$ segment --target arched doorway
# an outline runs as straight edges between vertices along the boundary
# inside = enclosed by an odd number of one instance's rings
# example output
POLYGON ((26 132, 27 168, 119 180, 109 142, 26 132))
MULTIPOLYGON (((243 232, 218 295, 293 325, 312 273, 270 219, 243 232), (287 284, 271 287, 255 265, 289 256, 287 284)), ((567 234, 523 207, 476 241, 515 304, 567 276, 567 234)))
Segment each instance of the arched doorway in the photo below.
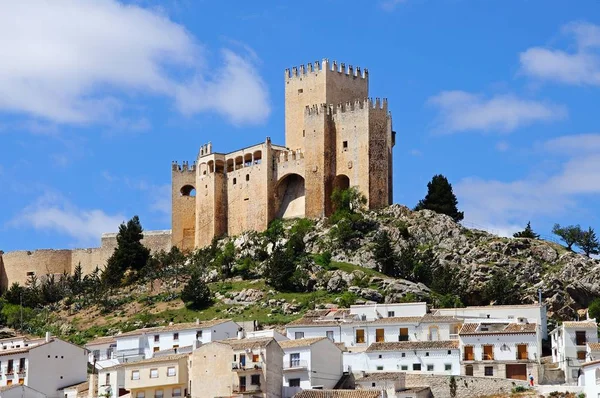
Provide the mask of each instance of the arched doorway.
POLYGON ((305 216, 305 181, 303 177, 297 174, 289 174, 280 179, 276 186, 275 194, 277 206, 276 218, 296 218, 305 216))
POLYGON ((334 178, 333 185, 333 190, 337 189, 344 190, 349 188, 350 186, 350 181, 348 176, 341 174, 342 175, 338 175, 334 178))

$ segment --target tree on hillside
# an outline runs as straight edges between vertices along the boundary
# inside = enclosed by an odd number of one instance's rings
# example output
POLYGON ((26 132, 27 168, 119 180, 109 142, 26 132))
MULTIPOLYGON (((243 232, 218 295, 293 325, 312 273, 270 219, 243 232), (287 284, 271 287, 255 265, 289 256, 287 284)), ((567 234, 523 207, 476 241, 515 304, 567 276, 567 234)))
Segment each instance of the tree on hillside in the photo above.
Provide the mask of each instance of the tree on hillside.
POLYGON ((588 307, 588 316, 591 318, 600 319, 600 298, 597 298, 592 301, 588 307))
POLYGON ((459 211, 457 207, 458 202, 451 185, 443 175, 435 175, 427 185, 428 191, 424 199, 420 200, 414 210, 422 210, 426 209, 434 211, 441 214, 445 214, 451 217, 456 223, 464 219, 464 213, 459 211))
POLYGON ((524 230, 519 232, 516 232, 513 236, 517 238, 522 238, 539 239, 540 235, 534 232, 531 226, 531 224, 529 220, 524 230))
POLYGON ((495 302, 496 305, 506 305, 519 304, 520 289, 514 276, 508 273, 502 272, 498 272, 492 276, 492 277, 486 284, 483 290, 483 298, 489 302, 495 302))
POLYGON ((386 231, 382 231, 375 236, 373 254, 375 262, 377 263, 379 272, 389 276, 396 276, 396 264, 398 260, 398 257, 393 248, 390 241, 389 235, 386 231))
POLYGON ((582 231, 578 241, 576 243, 584 252, 587 257, 600 254, 600 243, 597 238, 594 230, 590 226, 587 231, 582 231))
POLYGON ((206 283, 203 280, 200 272, 194 272, 188 282, 184 287, 181 293, 181 300, 185 303, 187 307, 194 309, 201 309, 207 307, 212 302, 212 298, 210 290, 206 283))
POLYGON ((558 224, 555 224, 552 230, 553 233, 561 238, 566 245, 569 251, 573 251, 572 246, 580 241, 581 241, 583 231, 579 225, 571 225, 562 227, 558 224))
POLYGON ((141 242, 143 235, 143 229, 137 215, 126 223, 121 224, 117 236, 117 247, 110 258, 108 259, 106 267, 103 274, 103 280, 108 287, 116 287, 120 285, 125 271, 129 270, 138 271, 142 269, 146 264, 150 255, 149 249, 143 246, 141 242))

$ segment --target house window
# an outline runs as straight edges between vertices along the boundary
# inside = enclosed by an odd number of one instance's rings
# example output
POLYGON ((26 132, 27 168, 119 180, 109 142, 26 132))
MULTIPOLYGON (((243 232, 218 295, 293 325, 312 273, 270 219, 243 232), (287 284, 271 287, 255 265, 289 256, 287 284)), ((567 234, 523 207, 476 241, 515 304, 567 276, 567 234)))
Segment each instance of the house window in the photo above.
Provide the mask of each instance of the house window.
POLYGON ((246 178, 245 176, 246 181, 249 181, 249 174, 246 174, 246 178))
POLYGON ((451 355, 452 354, 451 350, 448 350, 447 353, 447 355, 451 355))
POLYGON ((445 367, 445 371, 451 371, 452 369, 452 365, 450 364, 446 364, 444 365, 445 367))
POLYGON ((255 375, 251 375, 251 385, 254 385, 259 386, 260 384, 260 375, 256 374, 255 375))
POLYGON ((182 395, 181 388, 174 388, 172 391, 172 397, 181 397, 182 395))
POLYGON ((260 361, 259 356, 258 354, 253 354, 252 357, 252 362, 256 363, 260 361))
POLYGON ((196 339, 202 339, 202 330, 200 330, 196 332, 196 339))
POLYGON ((433 371, 434 369, 434 365, 432 364, 427 364, 427 371, 433 371))
POLYGON ((300 387, 300 378, 289 379, 289 386, 292 387, 300 387))
POLYGON ((160 347, 156 346, 158 347, 153 347, 153 352, 158 352, 160 349, 160 347))
POLYGON ((483 360, 492 360, 494 359, 493 350, 493 345, 483 345, 483 360))
POLYGON ((156 368, 152 369, 150 369, 150 378, 158 378, 158 369, 156 368))
POLYGON ((8 379, 10 380, 7 380, 7 386, 14 384, 13 383, 12 379, 8 379))
POLYGON ((334 339, 334 331, 326 331, 326 337, 332 341, 336 341, 334 339))
POLYGON ((371 387, 376 387, 376 383, 374 382, 373 381, 371 387))
POLYGON ((105 376, 105 384, 108 385, 110 384, 110 373, 107 373, 105 376))
POLYGON ((586 332, 584 331, 576 331, 576 345, 580 346, 585 345, 586 345, 587 340, 586 337, 586 332))
POLYGON ((233 185, 236 185, 237 179, 235 178, 233 178, 233 185))
POLYGON ((413 371, 421 371, 421 364, 419 363, 414 363, 413 366, 413 371))
POLYGON ((465 368, 465 375, 468 376, 473 376, 473 366, 471 365, 466 365, 465 368))
POLYGON ((401 365, 401 370, 406 371, 408 370, 408 365, 401 365))
POLYGON ((381 354, 377 357, 380 359, 382 359, 382 355, 381 354))
POLYGON ((360 344, 366 343, 365 342, 365 333, 364 329, 357 329, 355 333, 355 343, 360 344))
POLYGON ((399 341, 407 341, 409 340, 408 329, 409 328, 400 328, 399 331, 399 341))
POLYGON ((131 380, 138 380, 140 379, 140 375, 139 370, 133 370, 131 374, 131 380))
POLYGON ((484 369, 484 375, 487 376, 493 376, 494 374, 493 367, 491 366, 485 366, 484 369))
POLYGON ((300 354, 298 353, 291 353, 290 356, 290 367, 296 367, 300 366, 300 354))
POLYGON ((175 367, 168 367, 167 370, 167 376, 171 377, 172 376, 176 376, 176 371, 175 367))
POLYGON ((145 398, 145 394, 142 390, 141 392, 137 392, 136 394, 136 398, 145 398))
POLYGON ((464 349, 464 360, 468 360, 470 361, 474 360, 474 347, 472 346, 465 346, 464 349))
POLYGON ((23 371, 26 370, 26 363, 25 365, 26 359, 24 358, 20 358, 19 361, 19 371, 23 371))
POLYGON ((348 149, 348 141, 343 141, 343 150, 345 153, 348 149))
POLYGON ((303 130, 303 137, 305 137, 305 130, 303 130))
POLYGON ((173 339, 174 341, 178 341, 179 339, 179 333, 173 333, 173 339))
POLYGON ((577 359, 580 360, 585 360, 586 358, 586 351, 577 351, 577 359))
POLYGON ((388 317, 393 317, 395 316, 395 312, 393 311, 388 311, 388 317))
POLYGON ((295 339, 303 339, 304 337, 304 332, 295 332, 295 339))
POLYGON ((11 358, 9 361, 8 359, 7 373, 13 373, 14 368, 13 361, 11 358))
POLYGON ((426 352, 425 355, 426 356, 428 357, 429 356, 429 352, 426 352))
POLYGON ((403 356, 403 359, 406 355, 406 353, 402 352, 401 355, 402 358, 403 356))
POLYGON ((303 93, 303 89, 298 89, 298 94, 299 94, 303 93))
POLYGON ((241 392, 244 392, 246 387, 246 377, 244 376, 240 376, 239 379, 239 388, 241 392))
POLYGON ((160 341, 160 336, 158 335, 154 335, 154 342, 157 343, 160 341))
POLYGON ((385 368, 382 366, 378 366, 375 368, 379 371, 381 371, 385 368))
POLYGON ((385 341, 384 336, 384 329, 376 329, 376 342, 383 342, 385 341))
POLYGON ((19 385, 23 385, 24 383, 24 378, 19 378, 18 383, 19 385))
POLYGON ((163 390, 155 390, 154 397, 155 398, 163 398, 164 396, 164 394, 163 390))

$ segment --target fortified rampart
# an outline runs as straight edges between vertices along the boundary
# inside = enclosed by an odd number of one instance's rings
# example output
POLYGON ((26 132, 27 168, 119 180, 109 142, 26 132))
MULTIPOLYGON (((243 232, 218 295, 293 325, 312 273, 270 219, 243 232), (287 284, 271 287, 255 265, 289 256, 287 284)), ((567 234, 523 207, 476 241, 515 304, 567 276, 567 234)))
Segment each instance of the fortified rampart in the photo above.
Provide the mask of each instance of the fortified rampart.
MULTIPOLYGON (((77 265, 81 263, 83 274, 89 274, 97 267, 103 269, 108 259, 112 254, 117 245, 116 233, 107 233, 102 235, 100 247, 83 249, 64 249, 60 250, 44 249, 29 251, 14 251, 4 253, 0 251, 0 286, 2 290, 7 289, 14 282, 24 285, 32 274, 39 277, 51 274, 59 275, 66 272, 70 274, 77 265)), ((153 252, 163 250, 168 251, 171 247, 171 230, 145 231, 142 243, 153 252)))

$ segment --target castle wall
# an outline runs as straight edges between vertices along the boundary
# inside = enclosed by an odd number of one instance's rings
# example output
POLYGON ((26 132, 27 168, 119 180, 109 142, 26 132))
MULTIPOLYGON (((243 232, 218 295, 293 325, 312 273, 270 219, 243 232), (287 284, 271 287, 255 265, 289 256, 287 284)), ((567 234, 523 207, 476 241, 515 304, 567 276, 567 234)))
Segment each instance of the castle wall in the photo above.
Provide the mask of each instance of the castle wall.
POLYGON ((370 109, 368 121, 369 125, 369 154, 368 158, 369 164, 368 174, 369 178, 369 208, 381 208, 392 204, 392 177, 393 173, 392 164, 392 131, 391 118, 387 111, 387 102, 385 99, 380 108, 379 98, 377 99, 374 108, 370 109))
MULTIPOLYGON (((44 249, 32 251, 16 251, 4 253, 0 252, 0 289, 7 289, 14 281, 24 286, 29 277, 28 273, 33 272, 37 277, 52 274, 72 273, 73 269, 80 263, 84 275, 92 272, 97 266, 102 270, 105 266, 107 261, 117 247, 116 234, 103 234, 101 240, 101 246, 97 248, 76 249, 70 250, 66 249, 60 250, 44 249)), ((164 231, 145 231, 141 242, 154 253, 161 250, 169 251, 171 247, 171 230, 164 231)))
POLYGON ((330 62, 325 59, 321 63, 317 62, 285 71, 285 118, 286 146, 292 150, 304 149, 306 140, 304 122, 304 107, 318 104, 336 104, 354 100, 358 98, 366 98, 368 94, 368 73, 366 68, 362 74, 359 68, 347 67, 342 63, 338 65, 336 61, 330 62))
POLYGON ((195 241, 195 229, 196 197, 186 190, 185 187, 191 187, 196 188, 196 165, 189 167, 186 162, 181 167, 176 164, 172 164, 172 229, 173 233, 172 240, 174 245, 185 251, 194 249, 195 241))

